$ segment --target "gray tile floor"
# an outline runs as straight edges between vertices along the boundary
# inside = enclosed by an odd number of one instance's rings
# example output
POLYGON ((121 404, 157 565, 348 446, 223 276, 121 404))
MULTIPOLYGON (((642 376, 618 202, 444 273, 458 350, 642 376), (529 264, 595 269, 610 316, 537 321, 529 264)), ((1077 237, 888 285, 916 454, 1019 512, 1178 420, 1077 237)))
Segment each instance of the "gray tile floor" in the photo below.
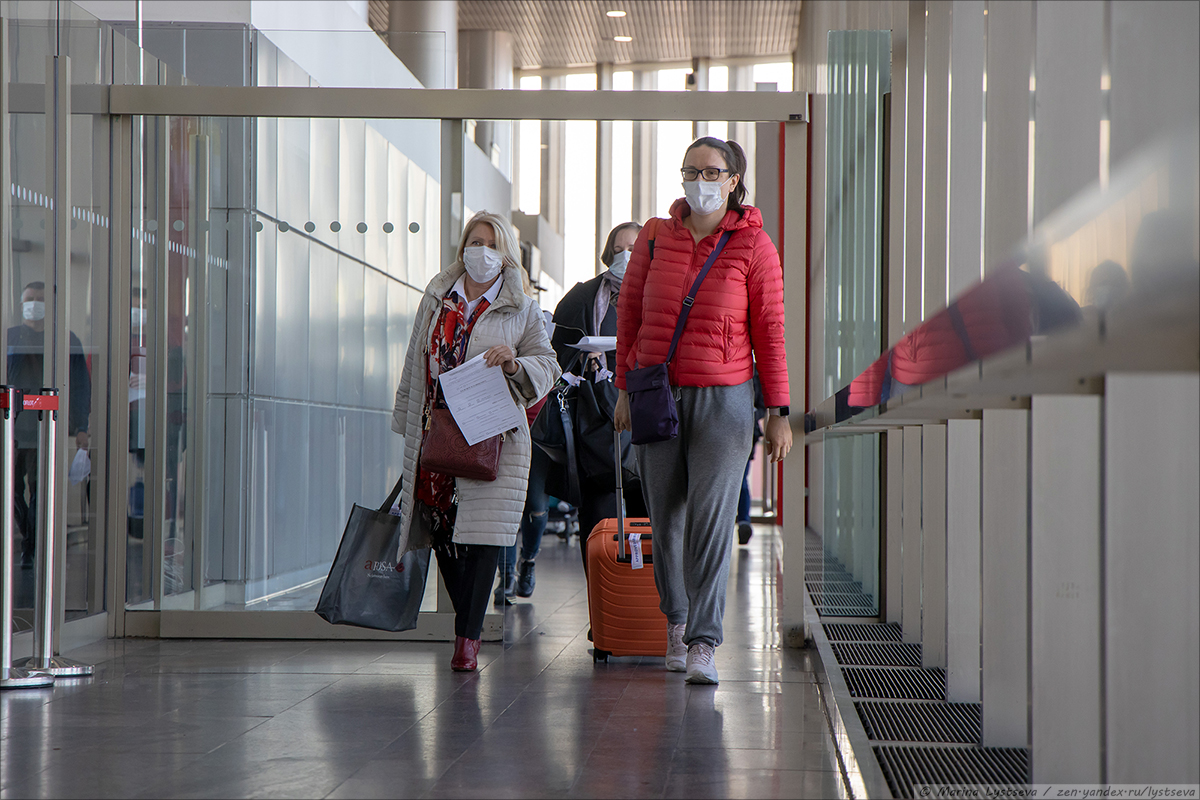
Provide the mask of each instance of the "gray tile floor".
POLYGON ((726 640, 716 653, 722 683, 716 687, 686 686, 679 674, 665 672, 661 658, 627 658, 593 666, 587 639, 587 610, 578 546, 548 535, 538 563, 538 589, 506 612, 506 642, 483 645, 478 674, 450 672, 451 643, 206 640, 110 640, 67 653, 98 666, 95 678, 61 682, 49 690, 10 690, 0 693, 0 797, 107 798, 452 798, 465 797, 530 798, 778 798, 833 797, 843 793, 809 652, 781 647, 776 629, 779 534, 761 526, 748 547, 735 548, 725 622, 726 640))

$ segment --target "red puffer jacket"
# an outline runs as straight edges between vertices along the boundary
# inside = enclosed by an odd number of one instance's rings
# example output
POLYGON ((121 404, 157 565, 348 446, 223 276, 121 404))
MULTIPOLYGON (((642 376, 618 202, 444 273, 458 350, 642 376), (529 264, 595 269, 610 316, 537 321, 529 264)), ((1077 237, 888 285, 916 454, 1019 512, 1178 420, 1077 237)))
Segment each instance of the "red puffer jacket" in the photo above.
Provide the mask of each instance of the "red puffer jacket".
POLYGON ((654 260, 650 263, 648 239, 655 225, 649 224, 640 232, 621 288, 618 311, 617 387, 625 389, 625 370, 665 362, 684 299, 723 231, 732 230, 732 235, 700 288, 669 371, 672 385, 701 387, 737 385, 750 380, 756 362, 767 407, 789 405, 789 384, 786 364, 782 272, 776 248, 763 230, 760 210, 747 206, 741 214, 729 210, 716 230, 698 243, 681 221, 691 211, 683 198, 674 202, 670 218, 660 222, 655 237, 654 260))

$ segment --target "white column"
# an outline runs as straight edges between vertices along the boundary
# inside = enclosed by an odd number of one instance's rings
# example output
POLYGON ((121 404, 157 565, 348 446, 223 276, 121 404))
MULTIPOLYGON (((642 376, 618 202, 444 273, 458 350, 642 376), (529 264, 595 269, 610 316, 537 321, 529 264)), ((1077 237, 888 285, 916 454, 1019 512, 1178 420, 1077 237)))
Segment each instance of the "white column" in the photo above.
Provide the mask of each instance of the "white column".
POLYGON ((980 702, 981 580, 981 422, 977 420, 949 420, 947 427, 947 700, 953 702, 980 702))
POLYGON ((1028 233, 1029 86, 1033 51, 1032 0, 1007 0, 988 4, 986 82, 985 106, 986 122, 984 239, 985 267, 989 271, 1006 258, 1012 249, 1025 239, 1028 233))
MULTIPOLYGON (((607 236, 613 225, 612 210, 613 144, 613 124, 611 120, 598 120, 597 125, 596 148, 596 184, 595 233, 597 254, 603 247, 607 236)), ((596 65, 597 81, 597 89, 603 91, 611 91, 613 87, 613 65, 609 63, 600 63, 596 65)))
POLYGON ((946 541, 947 433, 945 424, 923 425, 922 443, 922 666, 929 668, 946 666, 947 560, 946 541))
POLYGON ((925 101, 923 210, 924 229, 922 242, 923 286, 922 296, 923 318, 927 318, 947 305, 948 258, 947 237, 948 213, 948 186, 951 32, 951 0, 928 0, 927 7, 924 81, 926 94, 925 101))
MULTIPOLYGON (((657 147, 657 122, 633 122, 632 166, 633 171, 632 186, 632 219, 643 223, 655 214, 656 205, 657 147)), ((657 89, 657 71, 634 71, 634 89, 640 91, 651 91, 657 89)))
POLYGON ((891 90, 890 97, 885 99, 888 104, 890 118, 888 146, 889 150, 888 195, 885 205, 888 275, 885 302, 887 326, 886 341, 890 347, 904 335, 904 271, 906 215, 905 210, 906 147, 905 143, 907 100, 905 75, 908 55, 908 18, 904 3, 897 2, 893 4, 892 37, 891 90))
POLYGON ((904 159, 905 165, 904 196, 904 258, 903 265, 892 265, 892 269, 903 269, 903 328, 907 333, 922 322, 923 279, 922 246, 925 219, 923 213, 924 161, 925 87, 924 81, 926 4, 923 0, 912 0, 908 6, 908 26, 906 80, 906 94, 907 102, 904 159))
MULTIPOLYGON (((788 363, 797 366, 789 371, 789 392, 792 408, 808 408, 811 404, 807 397, 803 365, 807 348, 804 322, 805 292, 804 270, 806 249, 804 192, 808 183, 805 160, 809 125, 802 123, 789 123, 784 126, 785 146, 785 169, 789 180, 786 188, 784 213, 779 225, 786 230, 787 247, 783 253, 784 273, 794 277, 784 283, 785 321, 788 332, 786 351, 788 363)), ((797 448, 784 463, 782 481, 784 504, 783 508, 784 544, 783 548, 784 632, 803 630, 804 609, 805 523, 807 516, 805 489, 805 449, 797 448)), ((801 647, 805 638, 786 635, 785 641, 801 647)), ((790 419, 801 420, 803 415, 795 413, 790 419)), ((802 424, 797 431, 797 439, 802 438, 802 424)))
POLYGON ((903 430, 903 494, 902 517, 902 582, 901 621, 904 642, 917 643, 921 641, 921 586, 922 582, 921 485, 922 463, 921 455, 922 441, 922 431, 920 426, 906 426, 903 430))
POLYGON ((389 46, 404 63, 425 88, 458 88, 458 17, 457 0, 391 0, 388 4, 389 32, 389 46))
POLYGON ((1197 47, 1197 30, 1200 25, 1200 4, 1190 2, 1111 0, 1111 64, 1112 80, 1111 103, 1111 160, 1114 167, 1178 123, 1195 120, 1200 102, 1200 51, 1197 47))
POLYGON ((1104 6, 1097 2, 1069 3, 1040 2, 1037 7, 1036 74, 1035 202, 1034 225, 1098 179, 1100 156, 1101 76, 1104 53, 1104 6))
POLYGON ((980 280, 982 273, 982 211, 983 149, 983 104, 982 81, 985 59, 984 0, 960 0, 954 4, 952 13, 950 131, 948 292, 951 300, 980 280))
POLYGON ((1101 399, 1093 396, 1045 396, 1032 400, 1031 472, 1031 608, 1032 719, 1031 740, 1033 775, 1035 783, 1101 783, 1101 624, 1100 579, 1101 399))
POLYGON ((1027 630, 1028 530, 1027 476, 1028 472, 1028 414, 1026 410, 984 410, 982 425, 982 742, 983 746, 1026 747, 1028 743, 1028 651, 1027 630))
POLYGON ((885 564, 885 622, 902 623, 902 550, 903 530, 902 523, 903 493, 903 448, 904 434, 902 429, 896 428, 887 431, 884 435, 887 441, 886 456, 886 515, 884 520, 886 535, 884 552, 885 564))
POLYGON ((1196 578, 1200 557, 1200 422, 1200 375, 1191 375, 1109 374, 1106 379, 1104 434, 1105 492, 1104 566, 1105 667, 1107 782, 1200 783, 1200 582, 1196 578))

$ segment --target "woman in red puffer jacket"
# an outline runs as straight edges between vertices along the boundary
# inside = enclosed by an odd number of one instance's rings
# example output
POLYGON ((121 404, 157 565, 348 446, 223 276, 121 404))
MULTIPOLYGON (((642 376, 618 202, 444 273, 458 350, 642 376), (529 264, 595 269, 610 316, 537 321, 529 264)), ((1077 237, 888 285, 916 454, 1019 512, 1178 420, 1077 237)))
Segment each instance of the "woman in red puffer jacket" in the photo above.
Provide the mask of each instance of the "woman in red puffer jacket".
POLYGON ((670 219, 649 221, 637 239, 619 299, 616 383, 621 391, 614 422, 619 430, 631 429, 625 371, 665 362, 686 295, 725 232, 731 234, 699 289, 668 372, 679 415, 679 435, 671 440, 638 446, 638 462, 654 535, 654 575, 668 627, 667 670, 687 673, 687 683, 718 683, 713 651, 721 643, 726 587, 739 492, 752 441, 755 408, 752 376, 756 363, 768 412, 764 441, 772 461, 780 461, 792 447, 792 433, 788 422, 789 388, 785 349, 782 271, 777 251, 762 227, 761 212, 744 204, 746 157, 737 143, 704 136, 687 147, 681 171, 685 197, 673 203, 670 219))

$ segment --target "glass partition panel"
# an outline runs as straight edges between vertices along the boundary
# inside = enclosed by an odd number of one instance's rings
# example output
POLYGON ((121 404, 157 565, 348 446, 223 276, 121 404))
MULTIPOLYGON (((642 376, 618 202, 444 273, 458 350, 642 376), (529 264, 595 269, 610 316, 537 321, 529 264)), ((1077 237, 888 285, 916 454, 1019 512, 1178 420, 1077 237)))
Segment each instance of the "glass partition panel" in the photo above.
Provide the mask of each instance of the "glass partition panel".
MULTIPOLYGON (((827 103, 827 141, 824 380, 827 395, 831 395, 878 357, 883 345, 882 307, 884 95, 890 90, 890 31, 829 31, 829 79, 827 103)), ((819 591, 813 597, 820 614, 869 617, 879 612, 879 435, 828 435, 824 436, 824 510, 821 557, 809 565, 809 572, 817 571, 819 591)))
MULTIPOLYGON (((106 82, 110 36, 101 24, 73 4, 33 3, 5 4, 3 12, 8 27, 2 78, 9 84, 8 157, 11 249, 4 253, 2 326, 5 330, 5 379, 33 392, 49 384, 60 390, 63 412, 59 418, 60 467, 90 455, 96 459, 94 429, 106 418, 106 393, 93 390, 94 379, 107 371, 107 292, 110 221, 109 125, 90 95, 72 92, 72 116, 58 126, 45 112, 49 57, 70 58, 69 82, 74 88, 106 82), (68 228, 68 253, 55 275, 52 261, 55 224, 68 228), (55 203, 54 168, 69 176, 69 194, 62 203, 55 203), (69 135, 70 164, 55 164, 54 140, 69 135), (61 363, 46 332, 56 330, 69 338, 61 363), (22 301, 42 301, 44 317, 25 319, 22 301), (55 320, 55 294, 64 302, 65 318, 55 320)), ((64 610, 68 620, 104 611, 105 521, 101 512, 104 484, 100 474, 78 470, 72 479, 63 474, 56 487, 60 542, 65 557, 64 610)), ((26 628, 32 619, 36 581, 38 499, 47 493, 38 476, 37 416, 26 414, 18 417, 18 469, 15 478, 18 541, 12 578, 18 627, 26 628)))
POLYGON ((832 395, 876 358, 882 350, 881 312, 883 232, 882 228, 883 182, 884 94, 890 91, 890 31, 830 31, 828 37, 829 59, 829 82, 827 104, 827 149, 825 283, 825 396, 832 395))
POLYGON ((131 406, 131 437, 129 607, 237 610, 312 609, 330 566, 352 505, 377 506, 400 476, 403 441, 390 430, 392 407, 415 312, 426 282, 440 267, 440 122, 423 120, 147 118, 142 263, 134 268, 134 314, 156 328, 165 348, 156 350, 150 336, 135 345, 131 384, 163 385, 161 414, 141 394, 131 406), (154 296, 167 313, 156 323, 154 296), (155 365, 165 371, 165 382, 151 378, 155 365))

